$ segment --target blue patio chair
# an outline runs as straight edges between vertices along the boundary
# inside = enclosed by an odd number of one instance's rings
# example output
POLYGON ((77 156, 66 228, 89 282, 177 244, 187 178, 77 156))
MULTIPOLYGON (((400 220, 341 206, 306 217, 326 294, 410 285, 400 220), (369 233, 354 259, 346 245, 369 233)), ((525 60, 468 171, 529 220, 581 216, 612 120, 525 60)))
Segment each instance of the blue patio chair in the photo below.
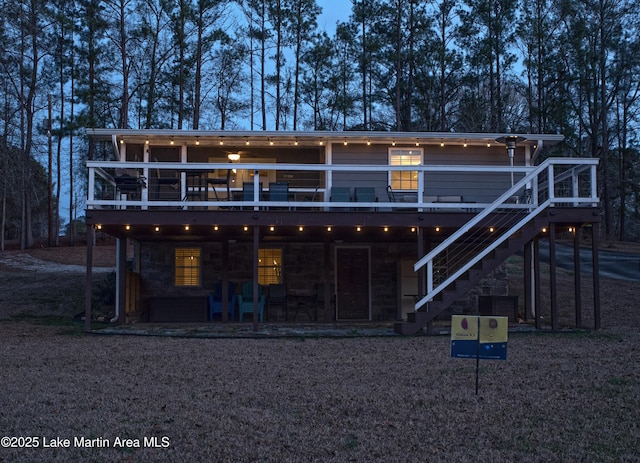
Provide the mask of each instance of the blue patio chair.
MULTIPOLYGON (((355 187, 355 193, 354 197, 356 202, 376 202, 378 201, 375 194, 375 187, 355 187)), ((365 209, 367 208, 362 208, 365 209)))
MULTIPOLYGON (((351 200, 350 188, 348 187, 332 186, 330 192, 330 202, 350 202, 351 200)), ((341 208, 336 208, 334 209, 338 210, 341 208)))
MULTIPOLYGON (((216 284, 213 292, 208 296, 209 314, 209 320, 213 321, 216 314, 222 315, 223 307, 223 301, 222 282, 220 279, 216 284)), ((235 289, 235 284, 231 282, 228 282, 228 296, 227 300, 228 306, 227 312, 229 321, 234 321, 236 300, 235 289)))
MULTIPOLYGON (((254 202, 254 182, 243 182, 242 199, 244 201, 249 201, 254 202)), ((263 186, 261 181, 258 188, 258 200, 262 200, 263 186)))
MULTIPOLYGON (((253 282, 245 282, 242 287, 242 294, 238 296, 239 317, 239 321, 243 321, 244 314, 253 314, 253 282)), ((262 286, 258 284, 258 309, 259 321, 263 322, 263 317, 265 301, 265 296, 263 293, 262 286)))
POLYGON ((269 182, 269 201, 288 202, 289 200, 289 182, 269 182))

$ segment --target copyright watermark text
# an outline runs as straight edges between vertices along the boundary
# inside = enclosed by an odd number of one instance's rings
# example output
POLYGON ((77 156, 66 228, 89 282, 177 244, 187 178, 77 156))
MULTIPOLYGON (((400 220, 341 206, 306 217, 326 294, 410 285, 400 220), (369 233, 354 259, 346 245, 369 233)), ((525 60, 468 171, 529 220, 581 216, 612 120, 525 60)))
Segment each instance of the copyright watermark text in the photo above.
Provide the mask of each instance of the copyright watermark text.
POLYGON ((0 447, 5 448, 110 448, 169 448, 171 444, 169 436, 146 436, 141 439, 124 437, 106 438, 102 437, 90 438, 82 436, 69 438, 57 437, 33 436, 4 436, 0 438, 0 447))

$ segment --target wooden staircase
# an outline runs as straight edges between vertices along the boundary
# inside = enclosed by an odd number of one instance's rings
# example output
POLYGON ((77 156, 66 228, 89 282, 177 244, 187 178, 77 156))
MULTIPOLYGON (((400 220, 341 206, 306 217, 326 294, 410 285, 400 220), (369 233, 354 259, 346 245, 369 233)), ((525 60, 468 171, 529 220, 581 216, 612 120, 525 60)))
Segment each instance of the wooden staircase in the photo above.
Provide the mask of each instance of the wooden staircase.
POLYGON ((408 313, 406 322, 397 322, 394 327, 396 333, 403 335, 415 335, 436 318, 450 307, 452 303, 462 298, 466 292, 474 287, 486 276, 495 269, 509 257, 522 250, 524 246, 540 233, 543 227, 548 226, 549 222, 546 214, 539 214, 530 221, 518 231, 512 235, 504 242, 448 286, 429 302, 417 311, 408 313))

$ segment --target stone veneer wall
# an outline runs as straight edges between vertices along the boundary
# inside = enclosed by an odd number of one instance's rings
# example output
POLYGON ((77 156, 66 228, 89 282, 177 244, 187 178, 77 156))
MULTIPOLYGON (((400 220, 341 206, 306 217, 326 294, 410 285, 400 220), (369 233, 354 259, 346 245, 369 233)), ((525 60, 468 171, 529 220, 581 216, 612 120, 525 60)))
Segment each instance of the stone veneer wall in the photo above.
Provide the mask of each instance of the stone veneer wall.
MULTIPOLYGON (((222 243, 183 242, 179 244, 171 243, 142 243, 140 247, 140 295, 141 305, 138 313, 127 314, 131 320, 141 319, 151 298, 174 296, 195 297, 206 297, 223 274, 222 255, 222 243), (176 246, 187 247, 199 247, 202 251, 202 286, 197 288, 179 288, 174 286, 174 250, 176 246)), ((303 301, 314 309, 315 290, 317 283, 324 283, 325 275, 333 285, 334 273, 335 244, 330 244, 328 254, 329 262, 325 262, 325 243, 262 243, 263 248, 269 246, 283 249, 283 280, 290 292, 302 295, 302 299, 291 299, 290 314, 296 301, 303 301)), ((398 318, 398 262, 403 259, 414 259, 416 247, 411 243, 387 244, 371 243, 371 304, 372 321, 394 320, 398 318)), ((482 295, 508 296, 508 282, 505 265, 499 267, 477 287, 469 291, 465 297, 455 302, 450 309, 440 317, 453 313, 474 313, 477 307, 477 296, 482 295)), ((252 243, 230 243, 228 277, 236 286, 236 293, 241 292, 241 285, 251 279, 253 269, 251 261, 253 252, 252 243)), ((319 322, 331 322, 335 320, 334 306, 326 314, 323 307, 318 307, 316 315, 319 322)), ((284 314, 273 313, 271 319, 284 320, 284 314)))
MULTIPOLYGON (((222 256, 223 248, 221 243, 183 242, 179 243, 141 243, 140 248, 140 264, 142 310, 146 309, 149 299, 153 297, 184 296, 207 296, 223 273, 222 256), (202 251, 202 286, 197 288, 178 288, 174 286, 174 250, 177 246, 184 247, 199 247, 202 251)), ((261 243, 262 247, 283 248, 283 279, 289 292, 305 295, 309 305, 313 303, 316 285, 324 282, 325 276, 333 284, 334 274, 335 245, 330 243, 327 255, 329 262, 325 262, 325 243, 261 243)), ((398 263, 401 259, 412 259, 416 256, 414 243, 392 244, 371 243, 371 291, 372 321, 393 320, 398 319, 398 309, 397 305, 398 263)), ((252 262, 253 248, 252 243, 229 243, 229 258, 228 279, 236 284, 236 293, 240 292, 241 285, 252 278, 252 262)), ((325 313, 322 308, 318 308, 317 317, 320 322, 330 322, 335 320, 335 313, 325 313)))

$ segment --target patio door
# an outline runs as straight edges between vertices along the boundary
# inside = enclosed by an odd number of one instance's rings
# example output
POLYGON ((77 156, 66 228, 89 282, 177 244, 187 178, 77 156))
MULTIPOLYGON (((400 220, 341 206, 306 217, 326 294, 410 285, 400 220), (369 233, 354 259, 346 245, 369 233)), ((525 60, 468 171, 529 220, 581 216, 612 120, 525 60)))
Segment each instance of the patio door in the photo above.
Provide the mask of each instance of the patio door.
POLYGON ((341 320, 370 320, 370 249, 366 247, 336 247, 336 319, 341 320))

